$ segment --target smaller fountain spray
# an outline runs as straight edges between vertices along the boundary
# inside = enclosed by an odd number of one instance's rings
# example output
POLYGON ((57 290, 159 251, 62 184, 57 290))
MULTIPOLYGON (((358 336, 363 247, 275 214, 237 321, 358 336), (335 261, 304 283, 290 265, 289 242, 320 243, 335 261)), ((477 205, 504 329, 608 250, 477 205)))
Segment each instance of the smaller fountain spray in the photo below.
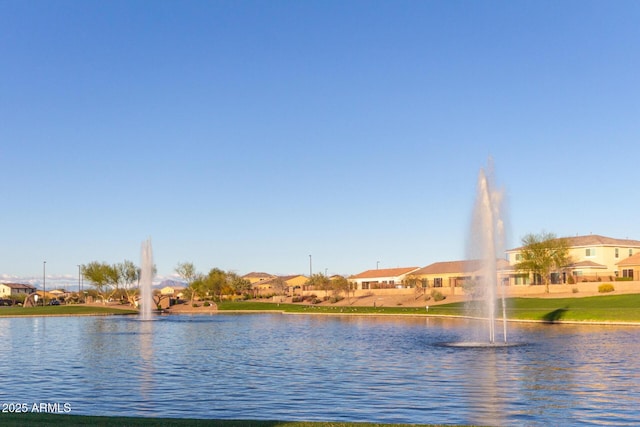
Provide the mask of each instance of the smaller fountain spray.
POLYGON ((152 248, 150 238, 142 243, 141 254, 141 263, 139 289, 140 289, 140 299, 139 301, 140 311, 139 315, 141 320, 151 320, 153 307, 152 284, 154 270, 152 248))

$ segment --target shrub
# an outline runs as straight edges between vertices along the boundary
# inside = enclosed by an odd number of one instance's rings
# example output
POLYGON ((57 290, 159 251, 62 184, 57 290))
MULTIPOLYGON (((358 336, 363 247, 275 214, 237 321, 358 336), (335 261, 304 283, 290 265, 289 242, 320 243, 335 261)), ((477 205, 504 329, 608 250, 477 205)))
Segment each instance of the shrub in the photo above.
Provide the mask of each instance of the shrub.
POLYGON ((339 295, 336 295, 332 297, 330 299, 331 304, 332 303, 336 303, 345 298, 339 295))
POLYGON ((194 304, 193 302, 192 307, 196 308, 200 306, 199 305, 195 303, 194 304))
POLYGON ((292 298, 292 303, 299 303, 304 301, 304 297, 298 296, 296 296, 292 298))
POLYGON ((574 287, 573 289, 572 287, 572 293, 578 293, 579 291, 579 289, 574 287))
POLYGON ((571 275, 568 275, 567 279, 567 283, 570 284, 574 284, 576 283, 575 276, 574 278, 573 274, 569 274, 571 275))
POLYGON ((322 302, 319 298, 314 298, 310 301, 311 303, 312 304, 318 304, 322 302))
POLYGON ((203 305, 205 306, 203 307, 209 307, 210 305, 209 301, 205 301, 203 305))
POLYGON ((598 290, 599 293, 605 293, 612 292, 615 290, 613 285, 609 283, 607 283, 599 285, 598 290))
POLYGON ((446 295, 445 297, 440 291, 436 290, 432 290, 431 295, 436 302, 446 299, 446 295))

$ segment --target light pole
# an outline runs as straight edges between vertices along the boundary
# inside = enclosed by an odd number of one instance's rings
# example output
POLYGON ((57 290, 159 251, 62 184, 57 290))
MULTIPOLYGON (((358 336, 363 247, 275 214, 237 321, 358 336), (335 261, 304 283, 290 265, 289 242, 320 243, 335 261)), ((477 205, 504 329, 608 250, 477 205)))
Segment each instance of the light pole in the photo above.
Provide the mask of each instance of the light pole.
POLYGON ((43 307, 46 306, 46 261, 43 261, 43 307))
POLYGON ((309 255, 309 264, 310 278, 312 275, 312 255, 309 255))

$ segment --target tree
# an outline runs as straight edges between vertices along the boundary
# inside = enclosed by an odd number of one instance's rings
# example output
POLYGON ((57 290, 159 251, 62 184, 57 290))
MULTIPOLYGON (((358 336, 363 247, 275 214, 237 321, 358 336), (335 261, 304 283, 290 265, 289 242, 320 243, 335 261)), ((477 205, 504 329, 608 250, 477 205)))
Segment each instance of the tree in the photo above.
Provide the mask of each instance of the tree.
POLYGON ((555 270, 565 267, 572 262, 568 254, 569 248, 567 240, 563 238, 558 238, 552 233, 543 232, 539 234, 527 234, 522 240, 523 245, 520 251, 520 261, 515 264, 516 271, 529 272, 540 276, 545 286, 545 292, 549 294, 550 273, 555 270))
POLYGON ((278 294, 282 294, 282 295, 286 294, 287 288, 288 290, 288 285, 286 281, 281 277, 275 277, 271 282, 272 287, 275 291, 278 294))
POLYGON ((425 283, 425 279, 422 278, 414 274, 409 274, 404 278, 403 283, 406 287, 410 288, 414 288, 414 292, 416 300, 425 294, 425 290, 426 288, 425 283))
POLYGON ((223 270, 217 268, 213 268, 202 280, 204 290, 206 295, 214 297, 216 300, 220 300, 223 293, 228 292, 228 288, 227 275, 223 270))
POLYGON ((345 277, 341 276, 336 276, 331 279, 331 285, 334 291, 334 292, 338 293, 345 292, 350 305, 350 291, 351 285, 345 277))
POLYGON ((116 267, 103 262, 94 261, 86 265, 82 265, 81 269, 83 276, 93 284, 103 301, 103 303, 116 292, 119 280, 119 275, 116 267))
POLYGON ((227 280, 232 290, 235 294, 239 294, 241 295, 248 294, 251 289, 251 285, 250 281, 239 276, 237 273, 229 271, 227 274, 227 280))
POLYGON ((195 267, 193 263, 187 262, 178 263, 178 264, 175 268, 175 272, 185 281, 188 286, 195 280, 198 274, 195 267))
POLYGON ((137 289, 136 285, 139 279, 139 269, 132 261, 126 260, 123 263, 119 263, 114 266, 118 274, 118 283, 124 294, 127 300, 131 305, 135 305, 135 298, 137 293, 137 289))
POLYGON ((330 281, 324 274, 320 273, 316 273, 309 278, 306 283, 309 286, 313 286, 313 289, 321 289, 325 291, 325 295, 327 295, 329 289, 330 281))
POLYGON ((193 306, 195 298, 204 298, 207 293, 205 288, 204 277, 203 275, 199 274, 189 285, 185 290, 185 297, 190 299, 192 307, 193 306))
POLYGON ((200 275, 197 272, 195 267, 193 263, 187 262, 182 262, 177 265, 175 269, 176 273, 184 280, 186 281, 187 287, 186 294, 189 294, 191 303, 193 306, 195 296, 199 296, 199 289, 198 291, 199 286, 194 287, 193 285, 196 281, 200 275))

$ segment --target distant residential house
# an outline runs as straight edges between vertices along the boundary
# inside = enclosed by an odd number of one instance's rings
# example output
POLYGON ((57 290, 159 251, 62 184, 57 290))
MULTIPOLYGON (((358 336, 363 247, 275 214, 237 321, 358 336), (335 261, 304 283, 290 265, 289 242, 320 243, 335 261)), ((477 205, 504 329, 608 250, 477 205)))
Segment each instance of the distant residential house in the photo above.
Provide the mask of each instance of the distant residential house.
MULTIPOLYGON (((572 261, 566 268, 552 273, 551 283, 566 283, 570 274, 577 281, 613 280, 620 275, 629 274, 629 269, 619 269, 620 262, 640 252, 640 240, 620 239, 597 235, 565 237, 569 247, 569 255, 572 261)), ((512 266, 520 261, 522 246, 506 251, 509 262, 512 266)), ((526 274, 514 274, 515 284, 531 284, 531 278, 526 274)))
POLYGON ((624 278, 628 280, 640 280, 640 251, 635 254, 617 263, 618 268, 617 273, 617 277, 624 278))
MULTIPOLYGON (((450 288, 463 286, 468 281, 478 280, 487 274, 487 268, 482 260, 461 260, 455 261, 438 262, 431 264, 412 273, 411 276, 416 278, 423 287, 443 288, 450 288)), ((508 279, 511 269, 507 260, 503 259, 496 259, 496 280, 504 281, 504 284, 508 284, 508 279)))
POLYGON ((406 276, 420 269, 417 267, 401 267, 399 268, 393 268, 369 270, 363 272, 352 276, 348 280, 355 285, 355 289, 363 290, 370 289, 378 289, 404 287, 405 285, 404 280, 406 276))
POLYGON ((55 299, 60 301, 64 301, 66 298, 70 296, 70 293, 63 289, 53 289, 55 290, 47 291, 47 298, 52 300, 55 299))
POLYGON ((170 286, 166 286, 160 289, 160 294, 162 295, 174 297, 181 297, 183 292, 185 288, 184 287, 170 286))
POLYGON ((252 272, 247 274, 246 274, 241 278, 248 280, 252 285, 255 283, 260 282, 277 277, 277 276, 268 273, 260 272, 252 272))
POLYGON ((303 275, 289 275, 287 276, 280 276, 280 278, 284 280, 287 286, 289 293, 296 292, 297 289, 302 289, 309 278, 303 275))
POLYGON ((0 298, 11 298, 11 296, 24 295, 29 295, 36 292, 36 287, 27 284, 13 283, 0 283, 0 298))
MULTIPOLYGON (((302 288, 308 279, 305 275, 291 275, 283 276, 267 275, 267 277, 262 280, 253 282, 252 287, 254 294, 260 295, 260 294, 283 293, 295 292, 295 289, 302 288)), ((242 277, 251 280, 245 276, 242 277)), ((265 272, 260 274, 266 274, 265 272)))

